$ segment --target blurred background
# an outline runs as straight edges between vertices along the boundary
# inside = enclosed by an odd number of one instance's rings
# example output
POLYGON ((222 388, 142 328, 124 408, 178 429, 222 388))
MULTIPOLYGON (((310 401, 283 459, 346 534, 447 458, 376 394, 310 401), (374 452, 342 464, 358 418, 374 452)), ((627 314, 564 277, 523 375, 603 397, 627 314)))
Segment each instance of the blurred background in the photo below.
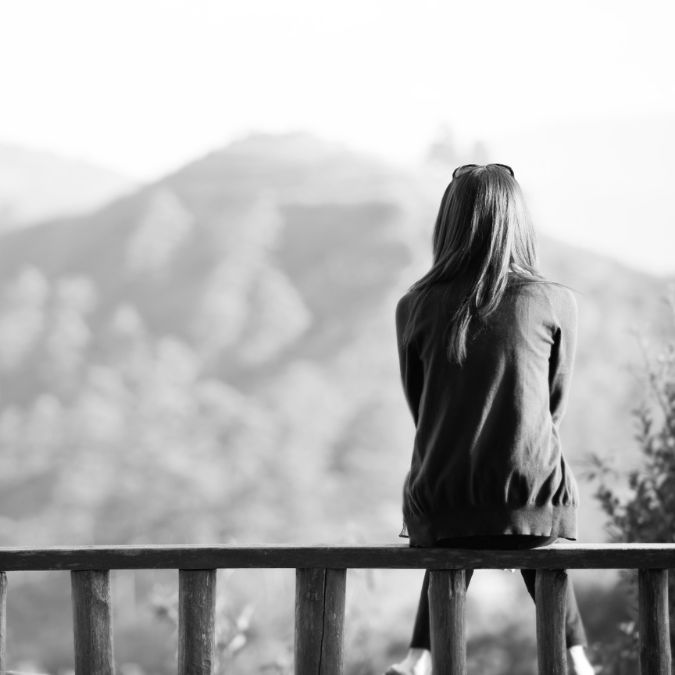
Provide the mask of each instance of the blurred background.
MULTIPOLYGON (((675 168, 674 10, 668 2, 470 2, 344 0, 340 3, 282 2, 25 0, 0 3, 0 545, 195 543, 408 543, 401 537, 401 487, 412 453, 413 426, 400 385, 393 319, 396 301, 430 265, 431 233, 441 195, 455 166, 472 161, 509 163, 522 185, 538 232, 542 272, 575 288, 579 307, 579 341, 572 395, 562 428, 563 446, 580 485, 579 541, 606 541, 606 519, 586 473, 593 453, 610 460, 624 475, 640 461, 631 409, 644 395, 642 341, 654 346, 674 332, 664 298, 675 277, 675 220, 672 197, 675 168)), ((294 571, 233 570, 218 572, 219 657, 223 673, 288 672, 292 663, 294 571)), ((348 674, 376 675, 403 655, 412 627, 423 571, 350 570, 347 579, 346 654, 348 674)), ((535 673, 534 608, 519 574, 479 569, 469 590, 468 629, 471 673, 535 673)), ((69 575, 64 573, 10 572, 8 603, 8 658, 12 668, 60 675, 73 672, 69 575)), ((121 675, 174 673, 177 572, 113 572, 116 659, 121 675)), ((571 571, 591 641, 608 639, 625 610, 615 571, 571 571)))

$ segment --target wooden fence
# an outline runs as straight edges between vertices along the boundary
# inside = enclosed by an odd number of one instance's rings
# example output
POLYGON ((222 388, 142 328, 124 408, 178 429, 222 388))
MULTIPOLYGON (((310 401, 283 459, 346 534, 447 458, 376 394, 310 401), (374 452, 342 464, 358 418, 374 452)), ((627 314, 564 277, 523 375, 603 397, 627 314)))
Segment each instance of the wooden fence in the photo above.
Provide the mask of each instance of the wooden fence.
POLYGON ((347 568, 430 569, 430 615, 432 646, 432 667, 435 675, 462 675, 466 674, 465 605, 465 569, 536 568, 536 625, 539 671, 540 675, 563 675, 567 672, 564 626, 567 569, 638 569, 639 586, 639 623, 641 675, 671 675, 668 600, 668 569, 675 566, 675 544, 579 544, 569 543, 524 550, 465 550, 442 548, 412 548, 405 544, 374 546, 301 546, 271 545, 173 546, 149 545, 28 548, 0 548, 0 675, 6 675, 6 618, 7 570, 67 570, 71 573, 75 666, 76 675, 111 675, 115 672, 109 574, 110 569, 178 569, 179 577, 178 675, 212 675, 214 660, 214 617, 217 568, 294 568, 296 572, 295 611, 295 675, 336 675, 343 671, 343 632, 347 568))

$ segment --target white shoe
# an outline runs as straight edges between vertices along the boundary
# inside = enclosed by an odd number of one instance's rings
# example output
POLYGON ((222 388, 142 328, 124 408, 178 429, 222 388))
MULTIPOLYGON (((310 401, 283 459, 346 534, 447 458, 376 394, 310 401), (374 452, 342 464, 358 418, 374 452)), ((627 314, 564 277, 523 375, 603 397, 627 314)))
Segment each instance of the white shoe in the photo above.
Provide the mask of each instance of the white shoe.
POLYGON ((595 669, 589 661, 585 652, 583 645, 574 645, 568 649, 569 659, 573 665, 572 672, 576 675, 595 675, 595 669))
POLYGON ((431 675, 431 654, 429 650, 423 649, 410 649, 404 660, 398 663, 392 665, 385 671, 384 675, 431 675))

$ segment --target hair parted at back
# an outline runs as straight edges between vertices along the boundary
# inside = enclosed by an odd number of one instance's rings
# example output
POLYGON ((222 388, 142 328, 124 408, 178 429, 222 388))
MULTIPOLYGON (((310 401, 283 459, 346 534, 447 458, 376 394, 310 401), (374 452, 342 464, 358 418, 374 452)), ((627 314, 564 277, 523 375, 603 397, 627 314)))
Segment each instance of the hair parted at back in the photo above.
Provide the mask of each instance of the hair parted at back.
POLYGON ((496 165, 472 167, 451 180, 443 195, 433 233, 433 262, 429 271, 408 289, 414 293, 413 307, 403 337, 404 343, 409 340, 414 329, 417 312, 423 298, 434 284, 455 281, 464 292, 463 297, 450 319, 447 354, 450 361, 461 364, 466 358, 468 329, 474 317, 485 319, 498 307, 510 279, 520 279, 524 281, 547 281, 538 271, 535 231, 530 220, 519 184, 508 170, 496 165))

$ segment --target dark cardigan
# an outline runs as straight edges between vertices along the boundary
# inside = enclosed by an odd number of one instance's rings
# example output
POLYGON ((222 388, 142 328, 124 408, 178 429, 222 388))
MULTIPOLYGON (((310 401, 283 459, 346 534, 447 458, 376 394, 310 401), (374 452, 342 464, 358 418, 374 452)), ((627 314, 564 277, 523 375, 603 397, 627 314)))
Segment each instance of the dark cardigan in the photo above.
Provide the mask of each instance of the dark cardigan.
POLYGON ((450 283, 433 285, 419 307, 418 321, 407 345, 401 340, 411 310, 412 292, 400 298, 395 311, 402 385, 416 426, 411 466, 403 485, 403 537, 409 537, 411 545, 431 546, 440 538, 475 535, 526 534, 577 539, 576 513, 579 502, 578 484, 562 453, 559 426, 568 398, 576 347, 577 303, 570 289, 547 282, 510 282, 499 306, 482 324, 472 318, 467 345, 467 359, 461 367, 448 361, 446 354, 448 324, 459 299, 457 289, 450 283))

